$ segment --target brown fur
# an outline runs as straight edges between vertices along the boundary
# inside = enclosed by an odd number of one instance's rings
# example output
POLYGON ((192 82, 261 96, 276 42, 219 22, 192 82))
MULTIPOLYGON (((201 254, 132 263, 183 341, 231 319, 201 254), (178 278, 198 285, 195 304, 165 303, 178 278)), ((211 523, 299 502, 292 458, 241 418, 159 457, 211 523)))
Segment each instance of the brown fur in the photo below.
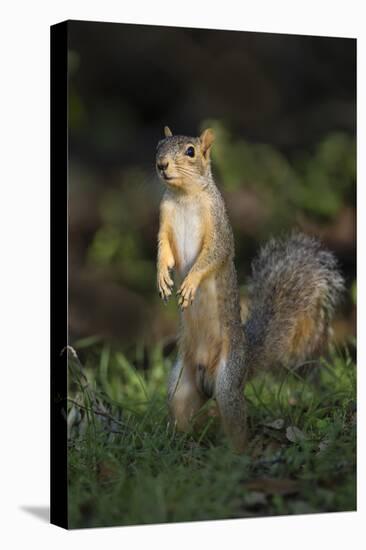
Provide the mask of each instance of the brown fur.
POLYGON ((314 319, 304 315, 298 319, 295 327, 295 331, 293 336, 289 343, 289 354, 294 356, 298 353, 299 349, 306 348, 312 340, 316 334, 316 325, 314 319))
POLYGON ((317 241, 296 234, 285 240, 272 240, 263 249, 253 265, 253 275, 250 285, 250 304, 244 330, 241 324, 239 294, 234 263, 234 240, 222 197, 213 180, 210 165, 210 151, 213 141, 213 131, 208 129, 198 138, 172 135, 170 129, 165 127, 165 138, 157 146, 157 172, 167 188, 161 204, 158 240, 157 283, 161 297, 166 301, 171 296, 174 283, 171 272, 174 268, 179 283, 178 302, 182 310, 178 357, 169 380, 169 406, 173 420, 179 429, 188 430, 200 409, 209 397, 215 397, 223 427, 237 450, 242 451, 246 445, 246 411, 243 389, 246 379, 258 368, 269 368, 279 363, 302 361, 321 349, 327 338, 331 316, 344 282, 337 271, 334 257, 328 252, 321 249, 317 241))

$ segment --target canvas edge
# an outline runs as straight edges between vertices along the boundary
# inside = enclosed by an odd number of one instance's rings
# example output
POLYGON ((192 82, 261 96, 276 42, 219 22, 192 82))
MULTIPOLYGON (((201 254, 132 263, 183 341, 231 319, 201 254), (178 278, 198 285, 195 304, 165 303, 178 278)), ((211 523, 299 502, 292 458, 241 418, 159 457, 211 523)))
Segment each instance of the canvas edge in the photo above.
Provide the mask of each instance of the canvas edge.
POLYGON ((50 27, 50 117, 51 189, 50 196, 51 232, 50 236, 51 278, 51 346, 50 407, 51 419, 50 426, 51 430, 50 439, 51 443, 50 456, 51 461, 50 498, 50 523, 68 529, 68 485, 67 462, 67 423, 66 419, 67 407, 67 358, 66 347, 68 343, 68 285, 67 274, 68 190, 68 116, 67 95, 68 85, 67 78, 68 22, 62 22, 50 27))

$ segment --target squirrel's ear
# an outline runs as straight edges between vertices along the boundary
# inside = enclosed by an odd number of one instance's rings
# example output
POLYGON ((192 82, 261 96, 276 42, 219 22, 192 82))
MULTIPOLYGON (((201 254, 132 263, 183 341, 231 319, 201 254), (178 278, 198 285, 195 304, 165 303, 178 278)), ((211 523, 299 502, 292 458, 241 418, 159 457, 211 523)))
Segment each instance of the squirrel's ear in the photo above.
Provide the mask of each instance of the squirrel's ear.
POLYGON ((212 129, 208 128, 208 129, 204 130, 200 136, 200 139, 202 147, 202 151, 205 157, 209 151, 212 144, 215 138, 214 133, 212 129))
POLYGON ((171 137, 173 135, 169 127, 167 126, 165 126, 164 129, 164 134, 166 138, 169 137, 171 137))

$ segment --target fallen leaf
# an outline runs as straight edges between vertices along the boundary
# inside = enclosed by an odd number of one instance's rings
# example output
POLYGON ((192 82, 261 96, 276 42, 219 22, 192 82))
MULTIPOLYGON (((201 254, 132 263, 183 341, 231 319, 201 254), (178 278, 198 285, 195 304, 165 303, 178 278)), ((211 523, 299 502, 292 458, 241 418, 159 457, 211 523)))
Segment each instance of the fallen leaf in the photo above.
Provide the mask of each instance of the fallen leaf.
POLYGON ((331 440, 325 439, 321 441, 318 446, 319 452, 323 451, 329 447, 330 441, 331 440))
POLYGON ((286 436, 288 440, 294 443, 306 440, 307 438, 305 434, 298 428, 295 426, 288 426, 286 430, 286 436))
POLYGON ((97 473, 99 481, 104 482, 110 481, 111 479, 115 478, 117 474, 117 470, 116 465, 109 461, 105 460, 104 461, 100 461, 97 466, 97 473))
POLYGON ((272 428, 277 430, 281 430, 284 426, 284 419, 280 418, 270 422, 263 423, 264 426, 272 428))
POLYGON ((245 486, 246 489, 271 495, 288 495, 297 493, 299 490, 299 483, 294 480, 285 478, 283 479, 261 478, 246 483, 245 486))
POLYGON ((301 500, 299 500, 290 504, 293 513, 296 514, 303 514, 314 513, 318 510, 315 509, 310 505, 306 502, 301 500))
POLYGON ((250 508, 254 508, 260 506, 266 505, 267 503, 267 499, 264 493, 262 492, 253 491, 248 493, 244 496, 244 502, 246 507, 250 508))

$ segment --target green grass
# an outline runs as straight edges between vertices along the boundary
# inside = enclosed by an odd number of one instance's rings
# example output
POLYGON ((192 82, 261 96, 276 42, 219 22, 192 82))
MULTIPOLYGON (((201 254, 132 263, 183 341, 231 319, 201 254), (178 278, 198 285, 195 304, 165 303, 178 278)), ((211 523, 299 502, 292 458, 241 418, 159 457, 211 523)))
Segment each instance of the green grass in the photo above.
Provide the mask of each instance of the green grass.
POLYGON ((328 363, 324 360, 306 375, 284 370, 275 378, 268 374, 255 378, 245 389, 248 405, 250 441, 246 454, 234 454, 213 418, 196 436, 177 433, 168 421, 165 388, 166 377, 173 358, 163 358, 160 348, 152 350, 148 359, 149 369, 145 371, 135 366, 141 363, 141 350, 137 350, 133 360, 106 345, 90 340, 75 346, 83 362, 69 353, 69 395, 68 410, 69 446, 69 520, 71 528, 155 523, 356 510, 356 369, 347 349, 333 353, 328 363))

